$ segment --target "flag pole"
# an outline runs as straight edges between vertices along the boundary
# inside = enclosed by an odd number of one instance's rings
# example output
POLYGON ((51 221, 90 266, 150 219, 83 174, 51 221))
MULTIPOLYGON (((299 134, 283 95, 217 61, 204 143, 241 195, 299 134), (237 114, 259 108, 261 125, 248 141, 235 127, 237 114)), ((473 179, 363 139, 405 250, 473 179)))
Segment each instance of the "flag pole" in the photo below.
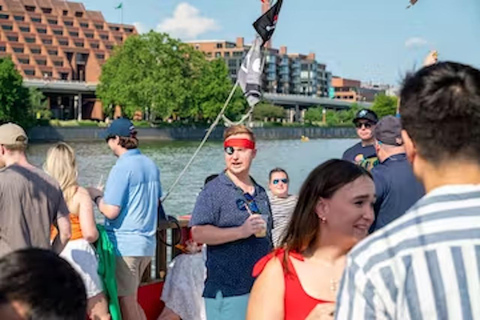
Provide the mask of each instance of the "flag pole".
POLYGON ((124 12, 122 11, 124 10, 123 6, 123 2, 122 1, 121 14, 121 23, 123 26, 123 16, 124 12))

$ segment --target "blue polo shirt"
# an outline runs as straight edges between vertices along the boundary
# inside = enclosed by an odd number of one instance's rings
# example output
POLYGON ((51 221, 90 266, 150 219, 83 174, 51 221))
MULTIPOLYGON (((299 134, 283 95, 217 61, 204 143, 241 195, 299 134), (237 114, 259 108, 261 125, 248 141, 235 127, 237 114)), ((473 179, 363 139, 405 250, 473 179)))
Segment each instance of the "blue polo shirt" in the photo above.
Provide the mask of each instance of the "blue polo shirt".
POLYGON ((105 228, 118 256, 128 256, 132 257, 153 256, 155 251, 158 207, 158 201, 161 196, 161 189, 159 169, 153 161, 144 155, 138 149, 129 150, 119 157, 116 163, 110 172, 105 188, 104 199, 105 204, 121 207, 120 215, 115 219, 105 218, 105 228))
MULTIPOLYGON (((215 298, 217 292, 221 291, 224 297, 238 296, 250 293, 254 280, 252 273, 255 263, 272 250, 271 235, 272 221, 269 200, 264 188, 255 183, 255 189, 254 200, 258 207, 260 212, 269 216, 268 231, 267 237, 258 238, 253 235, 248 238, 224 244, 207 246, 207 260, 206 264, 207 274, 203 296, 207 298, 215 298)), ((211 225, 221 228, 239 227, 248 219, 249 213, 245 210, 238 209, 237 201, 245 201, 242 190, 235 185, 225 174, 221 173, 218 177, 208 183, 198 196, 190 222, 191 226, 211 225)))
POLYGON ((385 226, 402 215, 425 194, 424 187, 415 177, 411 166, 407 159, 406 154, 402 153, 390 157, 371 170, 374 180, 377 199, 374 208, 376 218, 370 230, 372 232, 385 226))

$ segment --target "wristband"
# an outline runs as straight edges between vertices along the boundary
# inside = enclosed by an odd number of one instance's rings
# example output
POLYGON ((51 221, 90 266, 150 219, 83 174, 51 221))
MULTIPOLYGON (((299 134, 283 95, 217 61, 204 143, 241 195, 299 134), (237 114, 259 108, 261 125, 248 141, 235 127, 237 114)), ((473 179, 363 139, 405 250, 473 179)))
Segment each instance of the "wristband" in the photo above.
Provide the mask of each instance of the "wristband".
POLYGON ((95 197, 93 201, 94 201, 94 202, 98 207, 98 199, 104 197, 101 195, 99 195, 95 197))

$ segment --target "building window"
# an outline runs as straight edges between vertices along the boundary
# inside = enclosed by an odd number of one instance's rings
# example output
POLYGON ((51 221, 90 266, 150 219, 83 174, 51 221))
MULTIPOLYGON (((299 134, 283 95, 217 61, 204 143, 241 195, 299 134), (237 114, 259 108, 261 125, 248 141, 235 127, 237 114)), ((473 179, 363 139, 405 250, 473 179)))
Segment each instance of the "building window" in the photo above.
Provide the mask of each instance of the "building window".
POLYGON ((31 21, 37 23, 41 23, 41 18, 35 17, 31 17, 31 21))
POLYGON ((67 73, 62 72, 61 74, 60 72, 60 79, 63 80, 68 80, 68 78, 69 74, 67 73))
POLYGON ((47 32, 47 30, 43 28, 37 28, 37 32, 41 34, 46 34, 47 32))
POLYGON ((94 35, 90 33, 85 33, 85 37, 88 38, 92 39, 93 37, 94 39, 94 35))
POLYGON ((7 36, 7 40, 11 42, 18 42, 18 36, 7 36))
POLYGON ((228 60, 228 66, 231 68, 236 68, 237 66, 237 60, 228 60))
POLYGON ((53 33, 53 34, 58 35, 63 35, 63 30, 56 29, 56 31, 54 28, 53 33))
POLYGON ((29 33, 31 29, 29 28, 31 27, 25 26, 20 26, 19 29, 22 33, 23 32, 29 33))
POLYGON ((75 46, 78 47, 84 47, 84 43, 82 42, 75 42, 75 46))
POLYGON ((20 62, 18 63, 23 64, 29 64, 30 62, 28 58, 21 58, 17 60, 20 62))
POLYGON ((50 49, 52 50, 48 50, 48 54, 51 55, 58 56, 58 51, 56 50, 50 49))
POLYGON ((74 31, 70 31, 69 34, 74 37, 78 37, 79 35, 79 33, 74 31))
POLYGON ((80 18, 83 17, 83 12, 77 12, 76 11, 75 16, 80 18))
POLYGON ((25 75, 28 76, 35 76, 35 70, 33 69, 27 69, 25 70, 24 71, 25 75))
POLYGON ((54 66, 59 67, 63 67, 64 64, 63 61, 55 61, 53 62, 54 66))
POLYGON ((105 55, 103 54, 96 54, 96 58, 100 60, 104 60, 105 59, 105 55))
POLYGON ((108 44, 105 46, 107 50, 113 50, 113 46, 108 44))
POLYGON ((215 52, 215 58, 218 58, 222 56, 221 53, 222 52, 215 52))
POLYGON ((0 46, 0 52, 5 52, 6 51, 6 47, 4 46, 0 46))
POLYGON ((61 46, 68 46, 68 40, 60 40, 58 41, 61 46))
POLYGON ((128 33, 133 33, 133 29, 131 28, 124 28, 124 31, 128 33))
POLYGON ((81 22, 80 25, 82 28, 89 28, 89 24, 84 22, 81 22))
POLYGON ((24 53, 24 48, 22 47, 13 47, 13 51, 16 53, 24 53))
POLYGON ((94 49, 98 49, 99 48, 99 44, 97 43, 90 43, 90 47, 94 49))
POLYGON ((68 11, 67 10, 63 10, 63 14, 62 12, 63 16, 67 16, 68 15, 68 11))
POLYGON ((9 25, 3 25, 1 26, 3 30, 5 30, 9 31, 13 30, 13 26, 9 25))
POLYGON ((54 19, 48 19, 47 22, 52 25, 57 25, 58 23, 58 21, 54 19))
POLYGON ((41 49, 39 48, 30 48, 31 53, 34 54, 41 54, 41 49))
POLYGON ((111 29, 109 30, 115 31, 119 31, 119 27, 113 26, 108 27, 111 29))
POLYGON ((41 8, 42 12, 45 14, 51 14, 52 12, 52 8, 41 8))
POLYGON ((207 52, 206 55, 208 57, 212 57, 212 53, 211 52, 207 52))
POLYGON ((25 6, 25 10, 29 12, 35 12, 35 8, 36 10, 35 6, 25 6))
POLYGON ((242 57, 243 56, 243 52, 239 51, 235 51, 237 52, 233 52, 233 56, 236 57, 242 57))
POLYGON ((98 30, 103 30, 103 25, 101 24, 95 24, 95 28, 98 30))
POLYGON ((5 14, 0 14, 0 19, 9 19, 9 15, 5 14))
POLYGON ((123 37, 119 36, 118 36, 114 38, 117 39, 115 40, 122 42, 123 41, 123 37))
POLYGON ((52 39, 42 39, 42 43, 46 45, 51 45, 52 43, 52 39))
POLYGON ((109 37, 107 36, 109 35, 101 34, 100 33, 100 38, 104 40, 108 40, 109 37))
POLYGON ((44 71, 43 74, 44 77, 52 77, 52 72, 48 71, 44 71))
POLYGON ((36 63, 39 65, 44 65, 42 66, 46 65, 46 60, 36 60, 36 63))
POLYGON ((216 46, 217 49, 219 49, 223 48, 223 44, 221 43, 217 43, 216 46))
POLYGON ((225 52, 224 55, 224 57, 230 57, 230 52, 225 52))
POLYGON ((73 26, 73 21, 64 21, 64 24, 67 26, 73 26))

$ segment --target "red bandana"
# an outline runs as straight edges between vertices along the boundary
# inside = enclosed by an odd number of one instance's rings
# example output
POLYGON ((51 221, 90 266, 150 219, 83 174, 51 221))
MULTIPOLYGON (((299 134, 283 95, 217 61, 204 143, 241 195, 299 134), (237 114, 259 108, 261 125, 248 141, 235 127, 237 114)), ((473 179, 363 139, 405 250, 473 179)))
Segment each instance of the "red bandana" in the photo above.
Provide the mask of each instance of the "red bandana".
POLYGON ((237 147, 254 150, 255 148, 255 142, 252 141, 248 139, 229 139, 224 142, 224 148, 231 147, 237 147))

